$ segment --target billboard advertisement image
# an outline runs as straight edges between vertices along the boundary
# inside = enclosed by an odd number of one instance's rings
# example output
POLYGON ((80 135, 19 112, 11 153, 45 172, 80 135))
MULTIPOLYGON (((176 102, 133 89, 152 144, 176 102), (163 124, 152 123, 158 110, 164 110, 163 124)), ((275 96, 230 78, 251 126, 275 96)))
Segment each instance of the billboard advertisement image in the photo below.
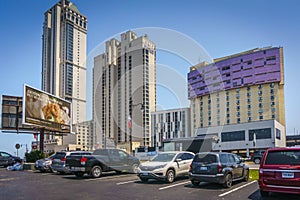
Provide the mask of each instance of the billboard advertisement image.
POLYGON ((33 125, 45 128, 47 130, 61 132, 70 132, 71 114, 71 103, 65 100, 40 90, 34 88, 24 84, 23 115, 23 124, 33 125))

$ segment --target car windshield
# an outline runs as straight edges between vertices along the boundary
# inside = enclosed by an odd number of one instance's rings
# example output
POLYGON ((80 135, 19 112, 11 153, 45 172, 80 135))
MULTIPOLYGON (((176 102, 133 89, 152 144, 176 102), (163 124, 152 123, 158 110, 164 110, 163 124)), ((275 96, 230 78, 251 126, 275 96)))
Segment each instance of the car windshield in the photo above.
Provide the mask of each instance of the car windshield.
POLYGON ((300 151, 271 151, 269 152, 268 153, 265 162, 265 164, 270 165, 300 165, 300 151))
POLYGON ((176 154, 177 153, 161 153, 159 154, 152 159, 151 161, 163 162, 167 162, 172 160, 176 154))
POLYGON ((210 163, 214 163, 217 162, 217 158, 216 155, 212 154, 197 154, 194 159, 194 162, 210 163))

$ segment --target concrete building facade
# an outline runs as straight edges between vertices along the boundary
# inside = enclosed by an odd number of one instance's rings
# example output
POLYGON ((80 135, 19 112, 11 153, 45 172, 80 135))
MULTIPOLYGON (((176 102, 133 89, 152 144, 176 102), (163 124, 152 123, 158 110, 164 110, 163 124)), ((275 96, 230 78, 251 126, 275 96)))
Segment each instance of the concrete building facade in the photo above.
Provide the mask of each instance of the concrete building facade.
POLYGON ((116 39, 112 39, 106 42, 106 52, 94 58, 93 79, 93 115, 95 142, 102 147, 110 147, 110 146, 133 150, 139 146, 149 146, 151 143, 151 125, 150 113, 155 111, 156 101, 156 45, 148 39, 147 35, 139 37, 132 31, 121 34, 121 42, 116 39))
MULTIPOLYGON (((42 90, 71 102, 72 120, 71 122, 74 128, 77 123, 86 122, 86 58, 87 24, 87 17, 80 13, 76 5, 68 0, 61 0, 51 8, 45 12, 44 17, 42 42, 42 90)), ((63 138, 52 135, 45 135, 45 144, 54 144, 46 146, 53 146, 53 149, 45 149, 48 151, 54 151, 65 147, 55 147, 58 146, 63 145, 63 138)), ((76 145, 76 135, 74 141, 73 145, 76 145)), ((76 129, 72 131, 76 133, 76 129)))
POLYGON ((191 137, 190 124, 190 108, 180 108, 176 109, 164 110, 153 112, 151 115, 152 129, 151 127, 152 132, 151 136, 152 140, 152 146, 161 147, 164 140, 168 139, 177 138, 184 138, 191 137))
POLYGON ((42 53, 42 90, 54 95, 70 101, 72 104, 72 124, 80 122, 86 121, 86 49, 87 27, 87 17, 81 14, 76 6, 68 0, 61 0, 51 8, 44 14, 43 34, 42 38, 43 42, 42 53))

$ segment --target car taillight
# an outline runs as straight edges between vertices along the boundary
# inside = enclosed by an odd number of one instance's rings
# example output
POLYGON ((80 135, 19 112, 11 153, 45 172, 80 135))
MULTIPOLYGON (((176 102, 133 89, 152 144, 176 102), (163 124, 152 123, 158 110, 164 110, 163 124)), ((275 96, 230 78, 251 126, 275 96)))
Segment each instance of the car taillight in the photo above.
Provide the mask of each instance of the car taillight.
POLYGON ((218 169, 218 173, 221 173, 223 169, 223 167, 219 164, 217 168, 218 169))
POLYGON ((254 155, 254 153, 251 153, 250 156, 253 157, 254 155))
POLYGON ((65 162, 66 160, 65 156, 64 158, 61 158, 60 161, 65 162))
POLYGON ((192 172, 192 164, 190 164, 190 166, 189 171, 192 172))
POLYGON ((85 165, 85 164, 87 160, 87 158, 85 157, 83 157, 80 159, 81 165, 85 165))

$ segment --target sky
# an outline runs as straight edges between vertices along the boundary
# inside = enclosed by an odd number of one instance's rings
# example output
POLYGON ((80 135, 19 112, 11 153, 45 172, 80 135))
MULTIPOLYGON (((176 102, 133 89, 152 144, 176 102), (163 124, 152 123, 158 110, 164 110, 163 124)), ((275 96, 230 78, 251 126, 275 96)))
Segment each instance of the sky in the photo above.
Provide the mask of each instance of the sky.
MULTIPOLYGON (((158 109, 165 109, 189 106, 186 89, 186 77, 190 67, 198 62, 208 59, 226 56, 259 47, 274 46, 284 47, 284 58, 286 131, 288 135, 300 133, 299 115, 300 111, 299 99, 300 85, 298 78, 300 71, 298 59, 300 52, 300 2, 296 0, 253 0, 249 1, 231 0, 163 0, 142 1, 134 0, 127 1, 119 0, 106 1, 84 0, 73 0, 80 12, 88 17, 87 55, 88 53, 87 70, 87 118, 91 119, 92 62, 93 56, 103 53, 103 42, 131 29, 139 34, 147 34, 150 40, 157 43, 157 79, 159 83, 157 87, 157 99, 158 109)), ((41 88, 42 51, 42 29, 45 12, 59 1, 57 0, 2 0, 0 10, 0 95, 23 96, 23 84, 27 84, 36 88, 41 88)), ((30 145, 34 139, 32 134, 0 133, 0 150, 6 151, 12 154, 16 154, 15 143, 23 144, 18 153, 22 156, 25 150, 25 144, 30 145)))

